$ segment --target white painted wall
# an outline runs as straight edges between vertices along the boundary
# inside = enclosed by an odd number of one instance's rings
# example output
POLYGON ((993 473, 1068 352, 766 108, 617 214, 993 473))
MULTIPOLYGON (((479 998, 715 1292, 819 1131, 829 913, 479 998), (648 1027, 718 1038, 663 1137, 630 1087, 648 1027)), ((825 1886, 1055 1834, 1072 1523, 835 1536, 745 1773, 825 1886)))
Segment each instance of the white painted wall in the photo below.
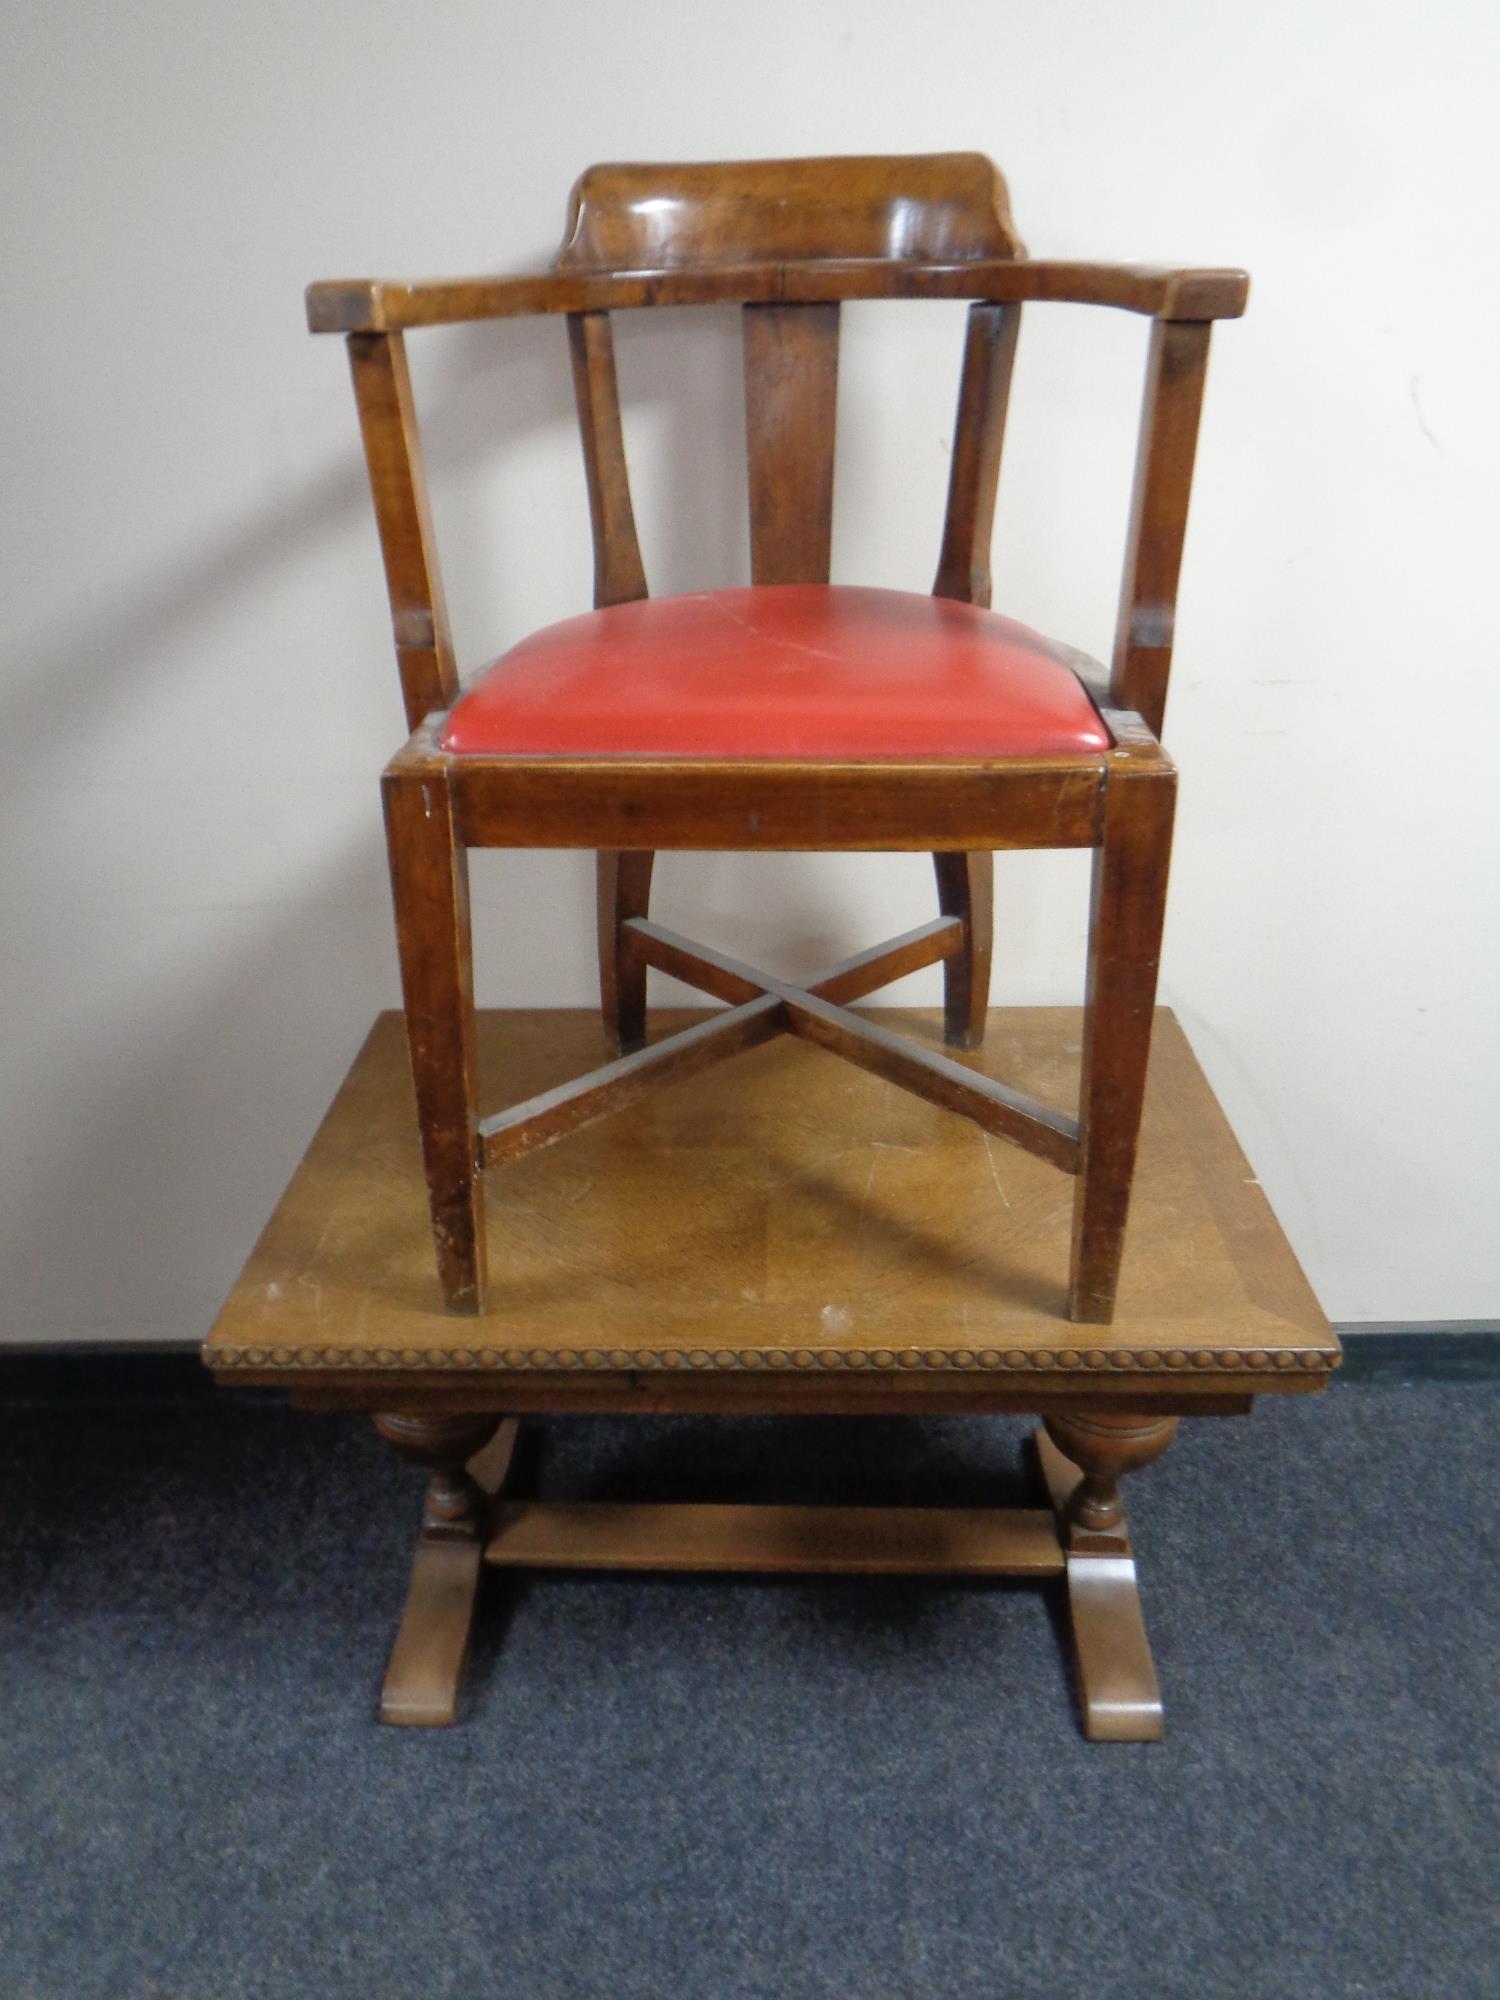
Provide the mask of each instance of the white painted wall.
MULTIPOLYGON (((300 290, 318 275, 426 275, 534 264, 554 247, 570 180, 589 159, 980 147, 1006 168, 1022 229, 1037 253, 1244 262, 1256 278, 1250 317, 1217 337, 1168 731, 1185 780, 1165 983, 1330 1313, 1342 1319, 1492 1316, 1500 1305, 1497 1128, 1495 489, 1498 172, 1493 114, 1500 18, 1491 4, 1281 0, 1236 10, 1183 0, 724 5, 666 0, 522 4, 143 0, 136 7, 9 8, 3 55, 3 729, 2 1337, 176 1339, 204 1331, 376 1008, 397 1002, 374 778, 401 731, 378 563, 340 345, 304 334, 300 290)), ((436 333, 414 343, 459 642, 466 665, 588 600, 587 524, 559 325, 436 333)), ((1029 316, 997 538, 998 604, 1096 652, 1108 645, 1145 326, 1132 318, 1036 308, 1029 316)), ((961 307, 850 312, 835 574, 925 588, 935 559, 961 307)), ((626 325, 622 360, 648 564, 658 590, 746 575, 733 321, 626 325)), ((687 927, 800 967, 930 913, 929 872, 920 858, 668 859, 661 907, 687 927)), ((589 865, 580 855, 479 860, 482 999, 563 1004, 591 997, 589 865)), ((1015 857, 1000 864, 1001 1000, 1073 998, 1081 968, 1081 860, 1015 857)))

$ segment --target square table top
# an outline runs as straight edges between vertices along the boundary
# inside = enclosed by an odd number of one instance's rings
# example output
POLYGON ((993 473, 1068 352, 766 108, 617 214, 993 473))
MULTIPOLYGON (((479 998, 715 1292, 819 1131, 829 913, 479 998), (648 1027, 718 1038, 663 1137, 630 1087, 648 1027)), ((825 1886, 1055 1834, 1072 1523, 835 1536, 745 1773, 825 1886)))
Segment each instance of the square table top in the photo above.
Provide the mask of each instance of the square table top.
MULTIPOLYGON (((1073 1187, 1067 1175, 966 1121, 787 1036, 489 1172, 490 1310, 478 1317, 446 1314, 437 1285, 401 1015, 380 1015, 210 1334, 203 1358, 222 1379, 360 1395, 479 1387, 475 1375, 507 1378, 496 1405, 570 1387, 579 1408, 588 1387, 689 1386, 683 1377, 759 1378, 743 1388, 846 1386, 866 1397, 928 1388, 1013 1394, 1227 1396, 1323 1387, 1340 1350, 1175 1017, 1159 1009, 1133 1205, 1116 1316, 1110 1327, 1076 1325, 1063 1316, 1073 1187)), ((607 1054, 596 1012, 504 1009, 478 1017, 485 1110, 520 1100, 595 1067, 607 1054)), ((1076 1103, 1081 1012, 1050 1008, 995 1010, 974 1067, 1065 1109, 1076 1103)), ((938 1011, 879 1009, 882 1023, 941 1047, 938 1011)), ((652 1015, 653 1030, 697 1018, 677 1011, 652 1015)))

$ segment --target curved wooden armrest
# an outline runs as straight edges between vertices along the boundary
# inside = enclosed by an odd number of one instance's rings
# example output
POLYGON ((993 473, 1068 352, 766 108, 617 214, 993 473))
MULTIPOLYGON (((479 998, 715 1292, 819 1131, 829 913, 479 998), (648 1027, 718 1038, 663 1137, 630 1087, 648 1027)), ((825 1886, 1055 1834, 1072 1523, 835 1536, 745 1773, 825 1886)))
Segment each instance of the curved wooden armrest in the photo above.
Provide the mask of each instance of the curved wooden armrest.
POLYGON ((307 288, 307 321, 312 332, 384 333, 417 327, 484 319, 688 304, 800 302, 911 297, 1014 303, 1040 301, 1106 305, 1160 319, 1201 321, 1237 317, 1244 311, 1250 281, 1236 269, 1189 269, 1067 261, 990 259, 938 264, 881 259, 817 259, 800 262, 724 264, 638 272, 551 271, 476 279, 441 279, 408 284, 365 279, 319 282, 307 288))
POLYGON ((1033 302, 1073 303, 1109 306, 1159 319, 1204 321, 1242 316, 1248 296, 1249 274, 1233 268, 1183 268, 1061 260, 993 259, 948 264, 823 260, 783 265, 784 285, 780 296, 788 300, 901 297, 949 298, 1003 304, 1033 302))

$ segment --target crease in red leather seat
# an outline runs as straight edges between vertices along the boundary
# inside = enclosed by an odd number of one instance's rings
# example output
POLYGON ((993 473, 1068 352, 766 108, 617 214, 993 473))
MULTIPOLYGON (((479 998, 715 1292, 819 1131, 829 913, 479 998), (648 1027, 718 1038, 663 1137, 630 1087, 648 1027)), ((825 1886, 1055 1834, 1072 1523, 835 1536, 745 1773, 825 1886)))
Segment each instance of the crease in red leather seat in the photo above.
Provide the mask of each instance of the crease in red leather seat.
POLYGON ((725 758, 996 758, 1099 753, 1112 742, 1082 683, 1039 633, 976 606, 912 593, 850 586, 783 585, 723 590, 632 602, 573 618, 533 633, 491 666, 455 704, 442 735, 443 748, 458 754, 725 758))

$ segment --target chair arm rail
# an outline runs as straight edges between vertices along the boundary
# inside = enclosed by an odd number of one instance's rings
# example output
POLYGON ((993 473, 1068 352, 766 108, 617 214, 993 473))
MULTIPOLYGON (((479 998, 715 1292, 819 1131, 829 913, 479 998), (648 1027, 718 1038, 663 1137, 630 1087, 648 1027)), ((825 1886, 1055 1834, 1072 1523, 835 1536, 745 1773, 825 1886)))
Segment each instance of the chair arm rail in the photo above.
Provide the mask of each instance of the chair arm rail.
POLYGON ((502 276, 403 283, 368 279, 324 281, 307 287, 307 319, 312 332, 379 333, 476 320, 673 305, 924 298, 1013 303, 1032 301, 1105 305, 1160 319, 1203 321, 1241 316, 1248 296, 1248 275, 1237 269, 1163 267, 1049 260, 982 259, 944 264, 882 259, 813 259, 799 262, 737 263, 630 272, 547 271, 502 276))

